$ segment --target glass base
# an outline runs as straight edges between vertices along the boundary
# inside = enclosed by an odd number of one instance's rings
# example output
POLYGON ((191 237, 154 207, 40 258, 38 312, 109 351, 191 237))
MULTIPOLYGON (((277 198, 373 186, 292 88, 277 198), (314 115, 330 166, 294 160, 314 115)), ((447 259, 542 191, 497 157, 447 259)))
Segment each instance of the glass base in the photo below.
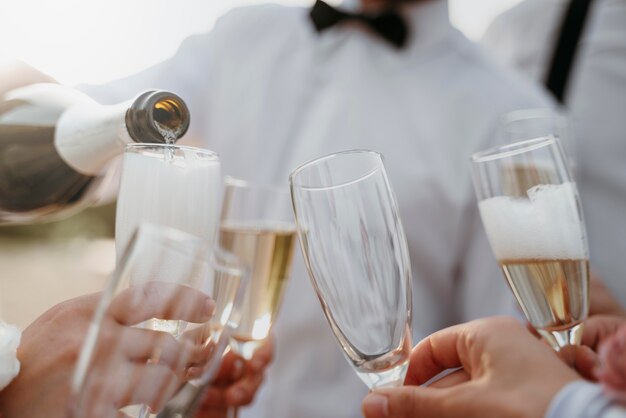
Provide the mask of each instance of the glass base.
POLYGON ((579 345, 581 344, 584 327, 582 321, 572 326, 561 329, 541 329, 537 328, 538 333, 557 351, 568 345, 579 345))
POLYGON ((121 414, 120 412, 119 416, 129 417, 136 418, 155 418, 158 416, 155 414, 151 414, 149 408, 145 405, 131 405, 120 409, 121 414))
POLYGON ((407 360, 389 369, 377 372, 364 372, 356 370, 357 375, 365 382, 369 389, 373 389, 389 387, 398 387, 403 385, 408 368, 409 363, 407 358, 407 360))

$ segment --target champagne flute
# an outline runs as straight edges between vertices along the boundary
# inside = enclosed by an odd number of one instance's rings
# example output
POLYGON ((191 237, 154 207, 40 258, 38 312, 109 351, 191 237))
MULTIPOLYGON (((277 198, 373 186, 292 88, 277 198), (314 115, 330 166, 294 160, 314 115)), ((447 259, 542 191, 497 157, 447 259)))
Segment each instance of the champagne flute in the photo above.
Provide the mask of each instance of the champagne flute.
POLYGON ((558 139, 550 136, 523 141, 477 153, 471 157, 474 182, 481 216, 493 251, 518 302, 529 322, 556 351, 567 345, 580 344, 584 319, 588 313, 589 271, 588 248, 582 211, 577 189, 558 139))
POLYGON ((246 270, 235 257, 219 253, 210 256, 206 240, 174 229, 143 223, 131 237, 102 295, 82 349, 72 383, 72 401, 69 414, 72 418, 103 418, 133 415, 149 416, 150 410, 143 403, 158 409, 170 398, 182 383, 215 371, 220 362, 225 345, 220 343, 221 334, 215 331, 215 320, 225 328, 231 320, 236 319, 246 281, 246 270))
MULTIPOLYGON (((219 246, 238 257, 249 269, 249 283, 243 299, 243 305, 240 322, 230 338, 230 345, 232 350, 246 359, 251 359, 255 351, 265 340, 278 313, 291 268, 296 238, 296 230, 291 209, 290 197, 287 187, 254 184, 238 179, 226 178, 219 236, 219 246)), ((230 408, 228 416, 237 417, 237 408, 230 408)))
POLYGON ((365 150, 353 150, 329 155, 301 165, 290 176, 291 192, 301 246, 309 274, 327 320, 351 366, 370 389, 402 385, 406 374, 411 346, 411 320, 412 298, 410 265, 406 239, 398 214, 397 203, 388 180, 381 154, 365 150))
MULTIPOLYGON (((209 247, 213 244, 217 225, 221 193, 221 184, 220 163, 217 154, 207 150, 171 144, 132 144, 127 146, 125 151, 117 205, 116 224, 116 251, 119 258, 123 252, 133 231, 143 222, 172 227, 202 237, 209 247)), ((162 321, 155 319, 144 324, 145 327, 170 332, 175 336, 179 336, 185 324, 179 321, 162 321)), ((145 407, 139 414, 140 418, 148 417, 148 411, 145 407)))

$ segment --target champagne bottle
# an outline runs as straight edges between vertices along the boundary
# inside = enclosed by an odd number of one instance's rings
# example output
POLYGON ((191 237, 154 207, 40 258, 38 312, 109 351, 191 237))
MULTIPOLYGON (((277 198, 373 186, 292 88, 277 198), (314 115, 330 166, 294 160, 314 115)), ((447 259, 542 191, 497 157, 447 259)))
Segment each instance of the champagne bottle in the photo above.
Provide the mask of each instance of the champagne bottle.
POLYGON ((129 102, 104 107, 76 90, 56 84, 36 84, 8 92, 0 103, 0 223, 28 223, 65 215, 86 206, 96 200, 107 179, 106 173, 111 161, 123 152, 127 144, 135 142, 154 143, 173 143, 185 133, 189 125, 189 111, 182 99, 172 93, 163 91, 145 91, 129 102))

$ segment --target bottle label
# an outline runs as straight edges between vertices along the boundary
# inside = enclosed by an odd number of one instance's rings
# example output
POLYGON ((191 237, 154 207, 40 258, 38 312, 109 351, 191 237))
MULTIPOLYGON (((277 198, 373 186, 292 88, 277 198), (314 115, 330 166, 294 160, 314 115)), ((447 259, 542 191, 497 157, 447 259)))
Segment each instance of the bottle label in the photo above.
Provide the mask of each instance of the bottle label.
POLYGON ((68 108, 59 119, 55 133, 55 145, 59 154, 67 164, 80 173, 91 176, 96 176, 102 174, 106 166, 114 157, 123 153, 127 144, 132 143, 132 139, 128 133, 125 122, 125 115, 129 103, 123 103, 111 106, 89 105, 78 105, 68 108))

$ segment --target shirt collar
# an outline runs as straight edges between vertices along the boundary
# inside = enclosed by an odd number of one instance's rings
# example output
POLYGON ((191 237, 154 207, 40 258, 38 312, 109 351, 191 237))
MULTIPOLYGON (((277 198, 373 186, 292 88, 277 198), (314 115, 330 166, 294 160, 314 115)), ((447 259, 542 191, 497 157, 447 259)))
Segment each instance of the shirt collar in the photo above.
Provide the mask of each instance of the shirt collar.
MULTIPOLYGON (((410 36, 408 48, 411 49, 415 47, 436 42, 447 35, 451 29, 448 11, 448 0, 427 0, 414 3, 404 3, 400 7, 402 15, 406 18, 410 28, 410 36)), ((338 8, 349 12, 358 12, 361 7, 361 0, 344 0, 339 4, 338 8)))

